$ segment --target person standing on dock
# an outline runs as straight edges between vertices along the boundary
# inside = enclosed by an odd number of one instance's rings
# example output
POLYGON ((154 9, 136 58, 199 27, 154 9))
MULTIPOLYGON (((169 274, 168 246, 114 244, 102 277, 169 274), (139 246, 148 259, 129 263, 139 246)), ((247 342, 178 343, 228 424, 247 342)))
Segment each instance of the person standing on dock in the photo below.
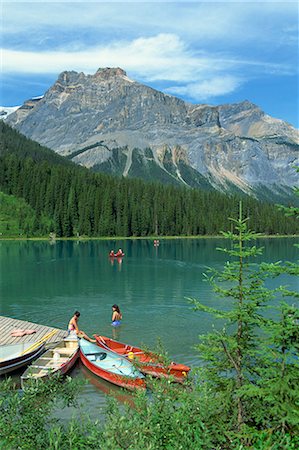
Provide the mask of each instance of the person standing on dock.
POLYGON ((78 324, 78 320, 80 316, 80 312, 76 310, 73 316, 70 320, 68 325, 68 329, 69 335, 75 334, 76 336, 81 338, 82 337, 87 340, 94 343, 97 341, 88 337, 88 336, 84 331, 80 330, 79 329, 78 324))

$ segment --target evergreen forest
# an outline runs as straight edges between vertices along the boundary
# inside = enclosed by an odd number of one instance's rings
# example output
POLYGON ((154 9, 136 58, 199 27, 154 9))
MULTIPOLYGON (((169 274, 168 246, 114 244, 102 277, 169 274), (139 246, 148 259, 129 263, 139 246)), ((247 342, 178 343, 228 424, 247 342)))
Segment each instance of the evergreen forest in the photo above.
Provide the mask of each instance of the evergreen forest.
MULTIPOLYGON (((128 179, 100 173, 93 173, 89 169, 78 166, 67 159, 44 147, 20 134, 0 120, 1 141, 0 146, 0 190, 11 198, 10 202, 2 197, 2 206, 13 203, 16 197, 26 202, 26 220, 22 220, 22 214, 18 213, 17 226, 2 225, 2 235, 46 236, 52 232, 58 237, 86 236, 91 237, 112 236, 121 236, 125 237, 217 235, 219 228, 227 232, 231 226, 228 217, 236 216, 239 200, 238 195, 226 195, 217 191, 202 191, 197 189, 185 188, 133 179, 128 179), (32 211, 31 220, 28 216, 28 211, 32 211)), ((298 234, 298 221, 293 217, 287 217, 272 204, 260 202, 254 198, 243 196, 244 211, 249 218, 249 227, 265 234, 298 234)), ((11 215, 14 208, 8 207, 11 215)))

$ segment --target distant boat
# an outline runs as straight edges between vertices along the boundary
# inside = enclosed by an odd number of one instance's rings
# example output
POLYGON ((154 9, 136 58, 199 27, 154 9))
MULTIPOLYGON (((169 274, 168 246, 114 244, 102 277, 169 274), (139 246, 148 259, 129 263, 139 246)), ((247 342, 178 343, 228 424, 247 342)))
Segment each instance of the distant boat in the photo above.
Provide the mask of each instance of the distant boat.
POLYGON ((78 339, 66 338, 58 343, 55 347, 48 350, 43 354, 31 365, 27 369, 21 377, 21 381, 22 389, 24 386, 24 382, 29 379, 45 379, 54 374, 59 373, 62 375, 66 374, 74 365, 79 355, 79 348, 78 339))
POLYGON ((135 368, 133 364, 125 358, 120 356, 113 352, 99 348, 99 346, 81 338, 80 343, 80 358, 82 362, 91 372, 105 380, 110 382, 118 386, 131 390, 142 389, 146 388, 144 376, 139 370, 135 368))
POLYGON ((20 343, 16 344, 4 345, 0 346, 0 375, 6 374, 21 368, 31 363, 35 359, 39 357, 45 350, 44 343, 37 343, 30 342, 26 343, 20 343))
POLYGON ((119 252, 119 251, 115 253, 113 252, 115 251, 111 251, 109 254, 109 257, 114 258, 120 258, 126 255, 125 254, 124 252, 119 252))
POLYGON ((104 336, 96 335, 95 337, 99 346, 104 349, 126 357, 133 361, 135 358, 138 363, 138 369, 145 374, 160 378, 171 378, 177 382, 181 382, 185 381, 188 374, 191 369, 189 366, 172 362, 168 365, 165 365, 159 356, 152 352, 145 351, 140 348, 122 343, 104 336))

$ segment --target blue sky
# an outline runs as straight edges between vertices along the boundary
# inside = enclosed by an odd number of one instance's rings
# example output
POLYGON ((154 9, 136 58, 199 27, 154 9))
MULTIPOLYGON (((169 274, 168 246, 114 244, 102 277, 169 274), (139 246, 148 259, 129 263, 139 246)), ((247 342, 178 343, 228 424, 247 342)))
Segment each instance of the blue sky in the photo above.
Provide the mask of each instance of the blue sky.
POLYGON ((289 122, 298 128, 298 1, 283 2, 273 1, 252 2, 244 1, 189 2, 185 1, 118 2, 36 1, 29 2, 12 0, 2 2, 2 78, 0 104, 4 106, 19 105, 28 98, 41 95, 54 83, 59 73, 67 69, 92 74, 100 67, 122 67, 131 78, 172 95, 178 96, 193 103, 205 103, 214 105, 249 100, 261 107, 266 113, 289 122))

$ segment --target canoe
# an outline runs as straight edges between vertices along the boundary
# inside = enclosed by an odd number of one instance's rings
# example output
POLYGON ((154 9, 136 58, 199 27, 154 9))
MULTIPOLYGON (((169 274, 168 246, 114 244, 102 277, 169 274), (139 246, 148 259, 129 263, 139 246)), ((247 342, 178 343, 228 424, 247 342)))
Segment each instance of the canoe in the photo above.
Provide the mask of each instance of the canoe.
POLYGON ((152 352, 145 351, 140 348, 122 343, 104 336, 95 335, 96 340, 98 345, 105 350, 109 350, 117 354, 122 355, 133 361, 134 360, 138 363, 138 368, 142 373, 151 375, 152 376, 160 378, 170 378, 174 381, 179 382, 184 382, 191 368, 185 365, 172 362, 169 365, 165 365, 159 356, 152 352))
POLYGON ((4 345, 0 346, 0 376, 5 374, 21 368, 31 363, 35 359, 39 357, 45 350, 44 343, 37 345, 33 342, 26 343, 20 343, 16 344, 4 345))
POLYGON ((110 254, 109 252, 109 257, 114 258, 120 258, 124 256, 126 254, 124 253, 120 253, 110 254))
POLYGON ((134 366, 128 359, 108 350, 101 349, 98 345, 90 342, 82 338, 79 343, 80 347, 80 358, 82 362, 92 373, 109 382, 121 387, 131 390, 142 389, 146 389, 144 375, 137 369, 134 366))
POLYGON ((79 344, 77 338, 69 338, 67 337, 56 345, 56 346, 48 350, 39 357, 34 363, 30 365, 21 377, 21 384, 23 389, 26 380, 31 379, 45 379, 56 373, 63 375, 67 373, 73 366, 79 356, 79 344))

